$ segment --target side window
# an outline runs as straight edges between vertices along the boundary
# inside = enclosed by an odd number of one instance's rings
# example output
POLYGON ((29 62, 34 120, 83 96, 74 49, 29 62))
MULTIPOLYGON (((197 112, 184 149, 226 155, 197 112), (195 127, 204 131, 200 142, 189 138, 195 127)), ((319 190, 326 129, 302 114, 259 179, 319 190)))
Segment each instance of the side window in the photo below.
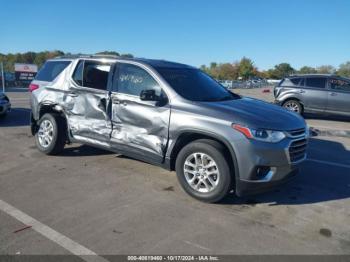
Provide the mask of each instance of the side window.
POLYGON ((119 93, 122 93, 136 96, 140 96, 141 90, 155 90, 156 96, 160 96, 162 92, 160 87, 153 77, 147 72, 143 69, 139 67, 134 65, 122 63, 118 65, 118 75, 116 83, 117 85, 117 89, 119 93))
POLYGON ((110 70, 111 64, 102 63, 97 61, 85 61, 81 60, 78 64, 73 74, 73 80, 79 85, 85 87, 102 90, 107 90, 108 75, 110 70))
POLYGON ((283 86, 291 86, 289 87, 297 86, 299 85, 301 78, 287 78, 283 80, 283 86))
POLYGON ((50 61, 46 62, 43 66, 39 71, 35 78, 35 80, 51 82, 52 81, 72 62, 68 61, 63 61, 57 60, 59 61, 50 61))
POLYGON ((331 80, 330 78, 330 85, 331 89, 336 90, 338 90, 350 92, 350 81, 346 81, 346 80, 332 78, 331 80))
POLYGON ((306 85, 307 87, 318 88, 325 88, 326 82, 326 78, 322 77, 309 77, 311 78, 306 78, 306 85))

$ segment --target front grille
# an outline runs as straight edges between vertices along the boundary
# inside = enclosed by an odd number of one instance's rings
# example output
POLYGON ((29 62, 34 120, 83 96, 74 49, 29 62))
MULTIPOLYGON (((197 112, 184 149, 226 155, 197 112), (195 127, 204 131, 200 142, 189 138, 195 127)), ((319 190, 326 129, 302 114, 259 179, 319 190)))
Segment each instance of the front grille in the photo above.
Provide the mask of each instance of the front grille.
POLYGON ((290 136, 292 137, 296 137, 301 136, 305 134, 305 128, 301 128, 303 129, 298 129, 290 131, 287 131, 290 136))
POLYGON ((305 158, 306 154, 307 143, 307 139, 299 139, 301 140, 296 140, 292 142, 289 148, 289 152, 290 160, 292 163, 295 162, 297 162, 305 158))

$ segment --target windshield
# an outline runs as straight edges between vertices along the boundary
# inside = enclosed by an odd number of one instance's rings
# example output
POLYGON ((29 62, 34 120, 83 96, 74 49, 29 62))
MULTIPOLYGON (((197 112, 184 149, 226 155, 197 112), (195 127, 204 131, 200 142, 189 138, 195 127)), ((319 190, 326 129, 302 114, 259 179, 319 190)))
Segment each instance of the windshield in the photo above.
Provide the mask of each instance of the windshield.
POLYGON ((227 90, 221 85, 205 73, 198 69, 186 68, 166 68, 160 67, 156 69, 160 74, 179 95, 186 99, 193 101, 220 101, 231 100, 239 98, 239 95, 234 94, 227 90))

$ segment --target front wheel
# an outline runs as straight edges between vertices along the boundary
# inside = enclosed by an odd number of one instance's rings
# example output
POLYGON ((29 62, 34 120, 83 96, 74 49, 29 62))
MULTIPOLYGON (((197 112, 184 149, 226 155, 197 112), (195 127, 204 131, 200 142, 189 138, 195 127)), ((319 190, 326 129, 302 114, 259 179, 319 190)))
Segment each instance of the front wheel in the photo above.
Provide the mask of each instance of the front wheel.
POLYGON ((40 151, 48 155, 54 155, 60 153, 63 149, 65 145, 66 141, 66 126, 63 118, 57 114, 50 114, 48 113, 43 115, 40 119, 38 123, 38 129, 35 135, 35 139, 37 147, 40 151))
POLYGON ((282 106, 286 109, 293 112, 300 114, 304 113, 303 112, 303 108, 299 101, 295 100, 289 100, 285 102, 284 102, 282 106))
POLYGON ((193 142, 185 146, 179 153, 176 160, 176 171, 178 179, 182 187, 188 194, 197 199, 202 201, 211 203, 218 202, 226 196, 231 188, 231 184, 232 178, 229 166, 224 154, 224 150, 223 146, 215 141, 205 139, 201 139, 193 142))

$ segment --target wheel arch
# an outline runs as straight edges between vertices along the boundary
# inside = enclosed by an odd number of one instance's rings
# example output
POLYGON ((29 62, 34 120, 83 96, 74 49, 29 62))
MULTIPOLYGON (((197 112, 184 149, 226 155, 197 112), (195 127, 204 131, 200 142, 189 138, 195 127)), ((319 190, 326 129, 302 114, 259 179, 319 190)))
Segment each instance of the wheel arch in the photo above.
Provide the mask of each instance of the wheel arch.
POLYGON ((171 150, 169 167, 173 172, 175 169, 175 165, 176 159, 181 149, 188 144, 194 141, 201 139, 207 139, 212 140, 217 142, 223 146, 225 151, 225 158, 226 156, 231 171, 231 175, 234 175, 234 178, 237 179, 239 172, 237 158, 234 150, 228 141, 224 138, 216 134, 203 131, 195 130, 187 130, 181 132, 177 137, 171 150))
POLYGON ((295 96, 289 96, 283 99, 282 100, 280 104, 283 106, 283 104, 287 102, 287 101, 294 100, 298 101, 302 106, 304 109, 304 104, 301 99, 295 96))
MULTIPOLYGON (((38 127, 37 123, 43 115, 49 113, 54 114, 58 114, 63 119, 66 126, 68 126, 68 123, 67 118, 61 106, 55 103, 47 103, 43 102, 38 105, 38 108, 37 115, 31 115, 31 132, 34 136, 38 129, 38 127)), ((67 129, 67 133, 66 136, 68 134, 68 130, 67 129)))

